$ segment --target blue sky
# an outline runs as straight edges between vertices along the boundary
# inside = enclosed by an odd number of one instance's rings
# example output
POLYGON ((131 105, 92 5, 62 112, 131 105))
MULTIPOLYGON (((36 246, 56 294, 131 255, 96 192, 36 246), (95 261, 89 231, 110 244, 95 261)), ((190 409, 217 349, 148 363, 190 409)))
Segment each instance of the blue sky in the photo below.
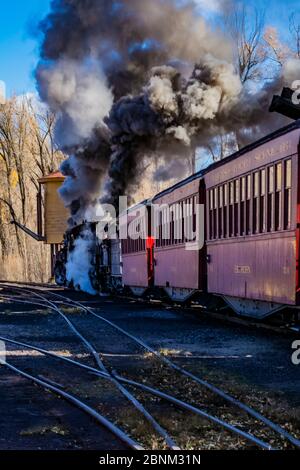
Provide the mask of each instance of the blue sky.
MULTIPOLYGON (((35 87, 32 75, 38 56, 38 42, 30 35, 30 27, 45 15, 49 8, 50 0, 0 0, 0 55, 1 59, 0 66, 0 80, 3 80, 6 84, 8 96, 14 93, 20 94, 34 91, 35 87)), ((266 12, 266 18, 267 22, 279 27, 283 35, 284 35, 288 28, 288 18, 291 12, 296 10, 300 11, 299 0, 250 0, 250 3, 264 8, 266 12)), ((218 0, 197 0, 200 4, 205 5, 217 4, 218 0)))
POLYGON ((251 0, 247 3, 253 4, 252 5, 262 9, 265 11, 266 20, 266 24, 270 24, 276 27, 280 30, 283 38, 288 34, 289 24, 289 18, 292 13, 296 12, 300 13, 300 5, 299 0, 251 0))
POLYGON ((32 72, 38 56, 37 45, 37 41, 32 38, 30 31, 33 24, 43 17, 49 8, 50 0, 0 0, 0 80, 5 81, 8 95, 34 91, 35 88, 32 76, 32 72))

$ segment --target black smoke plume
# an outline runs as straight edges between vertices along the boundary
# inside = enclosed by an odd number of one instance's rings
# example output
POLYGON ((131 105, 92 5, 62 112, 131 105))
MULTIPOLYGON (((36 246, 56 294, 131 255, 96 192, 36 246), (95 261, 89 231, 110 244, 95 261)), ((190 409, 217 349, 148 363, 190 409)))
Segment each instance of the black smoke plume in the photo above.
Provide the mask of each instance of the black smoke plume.
MULTIPOLYGON (((41 24, 42 35, 41 56, 36 72, 39 94, 57 114, 56 135, 60 146, 71 156, 62 168, 67 178, 60 194, 71 211, 70 225, 92 217, 100 200, 117 204, 119 195, 130 195, 140 180, 146 160, 164 158, 171 177, 174 160, 179 161, 178 167, 184 170, 183 157, 193 149, 209 144, 217 135, 235 132, 243 142, 258 136, 278 118, 266 114, 273 89, 278 91, 283 81, 282 77, 254 95, 243 87, 232 64, 232 44, 217 30, 212 30, 195 10, 195 2, 170 0, 52 0, 50 13, 41 24)), ((289 68, 289 78, 299 69, 299 61, 289 68)), ((168 178, 166 171, 159 173, 164 180, 168 178)))

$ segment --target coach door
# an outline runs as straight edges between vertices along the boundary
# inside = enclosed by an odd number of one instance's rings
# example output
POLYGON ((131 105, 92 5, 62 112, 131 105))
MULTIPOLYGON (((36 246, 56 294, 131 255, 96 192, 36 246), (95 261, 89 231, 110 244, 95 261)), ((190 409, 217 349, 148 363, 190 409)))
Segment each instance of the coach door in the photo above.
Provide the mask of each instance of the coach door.
POLYGON ((154 253, 155 240, 154 237, 151 232, 151 207, 148 206, 147 208, 148 228, 148 232, 146 242, 147 263, 148 269, 148 281, 149 287, 153 287, 154 285, 154 279, 155 271, 154 273, 155 268, 154 253))

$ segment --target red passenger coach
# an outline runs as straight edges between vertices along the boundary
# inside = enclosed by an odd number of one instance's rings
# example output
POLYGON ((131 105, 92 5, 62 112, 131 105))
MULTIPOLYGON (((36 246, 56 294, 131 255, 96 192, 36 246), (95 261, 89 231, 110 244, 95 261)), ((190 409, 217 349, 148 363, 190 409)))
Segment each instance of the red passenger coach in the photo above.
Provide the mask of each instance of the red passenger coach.
MULTIPOLYGON (((95 251, 99 250, 108 263, 96 263, 90 273, 91 281, 110 292, 127 286, 135 295, 142 295, 147 291, 152 297, 161 298, 166 294, 175 301, 197 301, 203 305, 219 304, 220 296, 237 314, 260 319, 266 317, 282 309, 300 314, 300 274, 299 270, 300 242, 300 119, 291 124, 251 144, 232 155, 217 162, 205 169, 123 213, 119 218, 120 240, 104 241, 95 237, 95 251), (104 256, 110 248, 110 256, 104 256)), ((281 97, 275 96, 270 109, 292 118, 300 118, 300 106, 294 105, 289 97, 293 94, 292 90, 284 89, 281 97)), ((64 246, 57 264, 58 281, 66 271, 66 262, 73 249, 75 236, 80 237, 81 229, 77 227, 66 234, 64 246)))
POLYGON ((284 305, 299 306, 299 239, 300 217, 299 164, 299 150, 300 124, 297 122, 259 141, 207 170, 205 177, 207 196, 207 234, 208 292, 222 295, 237 313, 262 318, 280 309, 284 305))
MULTIPOLYGON (((154 296, 163 289, 174 301, 185 301, 195 294, 203 293, 220 296, 239 314, 257 318, 263 318, 287 306, 300 307, 299 251, 300 247, 300 177, 299 154, 300 122, 296 122, 260 140, 229 157, 192 176, 155 196, 152 200, 142 204, 145 209, 143 217, 136 215, 135 210, 129 211, 129 226, 133 221, 137 228, 142 224, 147 235, 143 240, 122 240, 123 283, 140 296, 150 287, 154 287, 154 296), (193 225, 193 232, 204 229, 196 223, 196 209, 198 205, 205 205, 205 245, 200 249, 187 250, 188 239, 183 228, 181 237, 175 236, 175 227, 185 227, 186 220, 193 225), (165 209, 170 214, 165 218, 165 209)), ((205 301, 206 295, 201 297, 201 301, 205 301)))
POLYGON ((150 217, 151 211, 148 201, 146 201, 128 210, 127 214, 120 215, 120 228, 123 276, 123 285, 130 288, 137 295, 142 295, 147 289, 153 285, 154 267, 153 245, 153 240, 150 233, 151 227, 150 217))
MULTIPOLYGON (((200 250, 187 250, 187 245, 188 239, 185 237, 184 224, 190 222, 192 226, 193 232, 196 232, 196 209, 197 205, 205 203, 205 195, 204 180, 200 173, 193 176, 165 191, 157 195, 152 202, 154 207, 159 205, 162 209, 159 213, 158 230, 155 243, 155 286, 164 289, 172 300, 183 301, 190 297, 195 291, 202 291, 206 289, 206 262, 205 247, 200 250), (181 232, 181 237, 175 237, 175 225, 180 224, 181 232), (165 212, 169 210, 169 215, 168 220, 165 216, 165 212), (164 240, 163 233, 169 233, 168 237, 164 240), (171 211, 175 205, 177 210, 171 211), (167 223, 170 227, 165 227, 167 223)), ((204 230, 204 226, 199 228, 204 230)))

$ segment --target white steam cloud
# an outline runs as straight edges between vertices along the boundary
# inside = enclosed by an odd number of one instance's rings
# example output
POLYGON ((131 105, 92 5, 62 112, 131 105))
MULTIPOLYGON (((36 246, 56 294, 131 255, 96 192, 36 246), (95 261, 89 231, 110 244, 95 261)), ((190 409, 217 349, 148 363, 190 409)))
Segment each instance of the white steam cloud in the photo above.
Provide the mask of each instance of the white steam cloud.
POLYGON ((56 62, 45 65, 37 70, 38 79, 44 83, 42 98, 48 102, 52 110, 57 113, 56 136, 59 143, 62 148, 73 148, 90 138, 94 129, 104 125, 103 121, 108 114, 113 103, 113 95, 107 84, 107 80, 100 65, 92 62, 86 63, 80 63, 67 59, 61 59, 56 62))
POLYGON ((73 283, 75 289, 81 290, 94 296, 96 293, 91 283, 90 277, 89 275, 92 264, 92 255, 94 244, 94 238, 88 230, 87 230, 81 234, 81 235, 74 243, 74 248, 72 252, 70 252, 67 264, 66 265, 66 276, 69 283, 73 283))

